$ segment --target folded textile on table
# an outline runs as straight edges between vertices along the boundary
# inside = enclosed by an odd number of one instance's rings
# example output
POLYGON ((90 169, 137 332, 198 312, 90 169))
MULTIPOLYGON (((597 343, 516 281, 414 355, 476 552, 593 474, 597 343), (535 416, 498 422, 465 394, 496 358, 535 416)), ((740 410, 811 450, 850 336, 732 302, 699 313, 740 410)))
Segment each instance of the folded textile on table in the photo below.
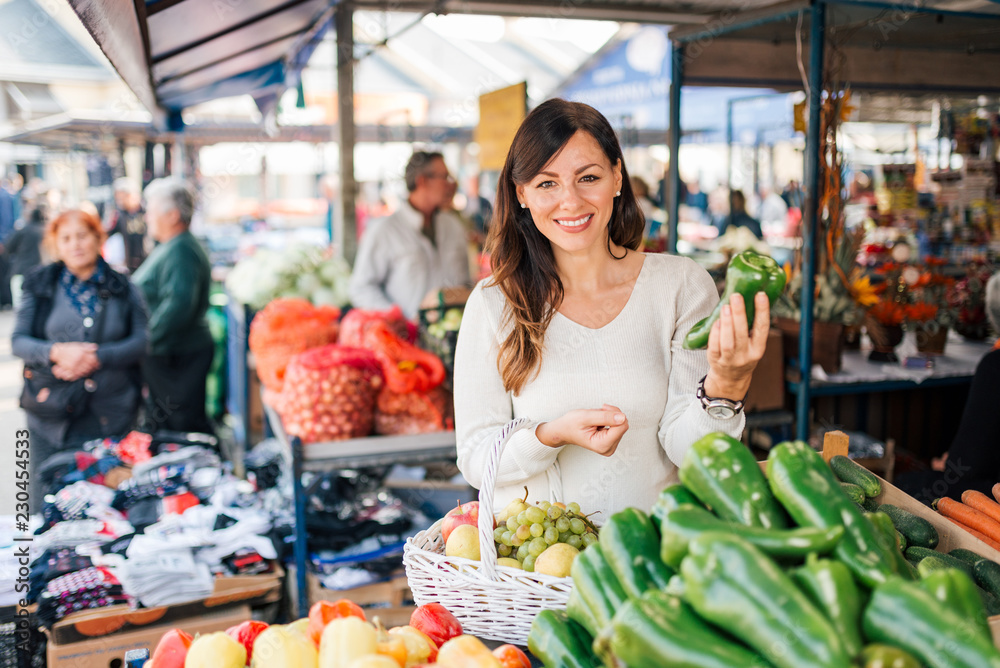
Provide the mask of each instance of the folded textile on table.
POLYGON ((118 604, 130 604, 130 601, 117 577, 109 569, 98 567, 89 567, 51 579, 39 599, 38 617, 42 625, 50 626, 64 617, 74 612, 118 604))
POLYGON ((205 598, 213 593, 214 585, 214 578, 206 565, 195 561, 190 550, 173 546, 167 549, 130 556, 118 573, 128 593, 136 598, 146 607, 175 604, 205 598))

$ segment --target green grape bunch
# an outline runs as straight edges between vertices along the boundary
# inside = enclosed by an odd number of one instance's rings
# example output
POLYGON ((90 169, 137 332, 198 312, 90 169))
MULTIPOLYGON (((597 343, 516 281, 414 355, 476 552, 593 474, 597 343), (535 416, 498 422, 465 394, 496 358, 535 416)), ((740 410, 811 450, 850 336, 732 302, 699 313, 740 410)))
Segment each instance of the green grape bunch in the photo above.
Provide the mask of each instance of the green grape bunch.
POLYGON ((536 558, 549 547, 557 543, 565 543, 579 550, 583 550, 598 541, 598 529, 588 516, 582 513, 580 505, 575 502, 564 504, 541 500, 532 505, 527 503, 527 492, 524 499, 515 499, 499 517, 498 525, 494 532, 494 540, 497 553, 500 557, 509 557, 517 560, 524 571, 533 572, 536 558))

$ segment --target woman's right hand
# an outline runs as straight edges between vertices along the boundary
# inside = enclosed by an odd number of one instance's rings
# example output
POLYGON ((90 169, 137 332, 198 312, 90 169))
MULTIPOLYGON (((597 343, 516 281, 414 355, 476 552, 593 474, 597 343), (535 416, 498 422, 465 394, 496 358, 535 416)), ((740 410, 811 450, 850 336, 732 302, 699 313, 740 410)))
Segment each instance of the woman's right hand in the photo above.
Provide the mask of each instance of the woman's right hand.
POLYGON ((592 451, 603 456, 609 457, 614 454, 622 437, 628 429, 627 417, 620 409, 611 405, 605 404, 599 409, 580 409, 571 411, 554 420, 540 424, 536 429, 536 436, 542 443, 551 447, 560 447, 566 445, 575 445, 592 451))

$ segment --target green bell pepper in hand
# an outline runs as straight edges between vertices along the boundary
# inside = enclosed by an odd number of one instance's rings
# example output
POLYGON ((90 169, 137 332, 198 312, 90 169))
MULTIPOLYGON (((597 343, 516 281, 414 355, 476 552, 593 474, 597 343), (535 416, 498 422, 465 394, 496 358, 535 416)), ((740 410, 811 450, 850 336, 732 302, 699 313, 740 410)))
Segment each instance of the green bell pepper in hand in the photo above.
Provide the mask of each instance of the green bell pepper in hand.
POLYGON ((709 316, 695 324, 685 337, 683 344, 684 349, 702 349, 707 347, 711 328, 720 316, 722 307, 729 303, 730 297, 737 293, 742 295, 745 303, 748 330, 753 326, 755 310, 754 301, 756 293, 764 291, 772 305, 783 291, 787 278, 783 268, 771 257, 750 251, 744 251, 731 259, 727 269, 725 288, 718 304, 709 316))

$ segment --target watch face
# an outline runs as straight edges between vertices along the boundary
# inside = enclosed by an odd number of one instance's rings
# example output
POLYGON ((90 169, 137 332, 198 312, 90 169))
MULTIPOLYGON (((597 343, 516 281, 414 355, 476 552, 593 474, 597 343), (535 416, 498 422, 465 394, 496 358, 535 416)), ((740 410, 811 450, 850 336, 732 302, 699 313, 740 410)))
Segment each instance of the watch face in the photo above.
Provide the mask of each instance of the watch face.
POLYGON ((706 411, 710 417, 717 419, 728 419, 733 417, 737 413, 733 408, 726 406, 714 405, 706 408, 706 411))

